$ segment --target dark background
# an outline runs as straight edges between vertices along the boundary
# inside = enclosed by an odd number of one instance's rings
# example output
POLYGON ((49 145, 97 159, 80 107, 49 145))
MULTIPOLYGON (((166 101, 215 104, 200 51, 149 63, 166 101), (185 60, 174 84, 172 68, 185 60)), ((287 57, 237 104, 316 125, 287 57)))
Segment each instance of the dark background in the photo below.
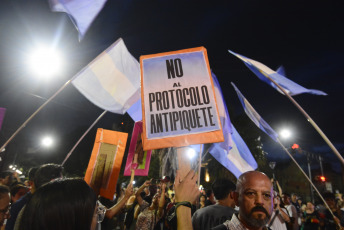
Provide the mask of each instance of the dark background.
MULTIPOLYGON (((228 49, 263 63, 273 69, 277 69, 282 64, 285 68, 287 77, 305 87, 325 91, 329 96, 318 96, 305 94, 293 97, 313 119, 338 149, 342 153, 344 146, 343 118, 344 112, 342 105, 344 83, 343 76, 343 26, 344 18, 342 1, 254 1, 173 1, 109 0, 92 25, 82 41, 78 42, 78 33, 66 14, 51 12, 46 0, 2 0, 0 4, 0 107, 8 108, 0 135, 1 146, 29 116, 75 74, 121 36, 129 50, 136 59, 143 55, 203 46, 207 49, 210 66, 220 82, 231 117, 239 116, 244 112, 230 83, 234 82, 260 115, 278 132, 283 127, 289 127, 293 132, 293 139, 283 142, 287 148, 293 143, 298 143, 305 151, 324 158, 325 168, 341 175, 341 163, 315 130, 291 102, 268 85, 257 78, 239 59, 228 53, 228 49), (65 63, 62 73, 51 79, 37 78, 27 69, 26 60, 31 50, 42 43, 57 47, 64 57, 65 63)), ((33 119, 8 146, 5 152, 0 154, 2 170, 12 163, 20 164, 24 168, 30 165, 51 162, 60 163, 79 138, 103 111, 92 104, 70 85, 33 119), (40 146, 41 137, 50 134, 56 139, 53 148, 47 149, 40 146)), ((86 168, 94 141, 96 128, 114 129, 131 133, 133 123, 129 116, 107 113, 83 140, 67 162, 66 167, 71 172, 80 176, 86 168)), ((263 148, 269 161, 277 161, 277 167, 291 162, 280 146, 252 125, 252 131, 260 133, 263 148)), ((301 154, 295 156, 302 166, 306 167, 305 155, 301 154)), ((318 160, 312 160, 312 168, 319 169, 318 160)))

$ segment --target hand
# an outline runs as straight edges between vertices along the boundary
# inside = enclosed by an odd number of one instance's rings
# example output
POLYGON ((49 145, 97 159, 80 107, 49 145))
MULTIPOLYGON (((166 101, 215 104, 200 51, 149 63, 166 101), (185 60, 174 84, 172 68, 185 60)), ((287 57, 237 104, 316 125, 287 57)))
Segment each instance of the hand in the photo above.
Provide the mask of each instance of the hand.
POLYGON ((146 187, 148 187, 151 183, 152 179, 150 180, 145 181, 143 185, 146 187))
POLYGON ((175 180, 174 184, 175 192, 175 201, 178 202, 187 201, 191 203, 194 203, 199 196, 199 192, 197 184, 196 186, 197 177, 194 171, 190 169, 190 171, 185 177, 182 181, 180 177, 178 170, 175 180))
POLYGON ((166 187, 166 183, 162 183, 161 186, 162 191, 165 191, 166 187))
POLYGON ((125 196, 128 200, 133 194, 133 185, 134 184, 130 183, 129 184, 127 187, 125 191, 125 196))

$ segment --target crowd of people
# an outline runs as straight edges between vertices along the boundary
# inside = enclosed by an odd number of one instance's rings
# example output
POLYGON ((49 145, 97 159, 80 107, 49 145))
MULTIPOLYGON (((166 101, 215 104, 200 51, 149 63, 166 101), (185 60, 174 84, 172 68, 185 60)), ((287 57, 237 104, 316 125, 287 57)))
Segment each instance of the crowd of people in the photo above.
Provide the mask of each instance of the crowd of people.
POLYGON ((82 178, 64 178, 62 166, 55 164, 45 164, 39 167, 31 168, 28 173, 27 181, 22 182, 16 173, 10 171, 0 172, 0 223, 1 229, 10 230, 14 229, 43 230, 94 229, 117 230, 137 229, 148 230, 191 230, 223 229, 256 230, 270 229, 275 230, 319 230, 344 229, 344 202, 340 196, 336 196, 330 191, 322 193, 326 204, 315 204, 310 201, 304 201, 294 193, 284 193, 278 183, 270 180, 264 173, 256 171, 250 171, 241 175, 235 183, 227 178, 217 178, 209 189, 205 191, 199 189, 197 185, 198 176, 192 171, 182 178, 178 171, 173 184, 166 178, 157 181, 147 180, 139 188, 133 188, 132 184, 118 184, 114 199, 110 200, 97 196, 89 185, 82 178), (273 183, 277 184, 278 190, 274 191, 273 183))

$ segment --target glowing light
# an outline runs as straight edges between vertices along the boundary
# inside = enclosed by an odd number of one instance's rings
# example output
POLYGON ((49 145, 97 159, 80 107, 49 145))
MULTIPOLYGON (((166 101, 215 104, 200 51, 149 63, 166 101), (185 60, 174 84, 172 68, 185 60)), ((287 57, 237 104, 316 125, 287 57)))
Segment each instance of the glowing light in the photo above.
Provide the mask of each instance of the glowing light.
POLYGON ((191 149, 188 150, 187 154, 189 158, 189 159, 193 159, 196 155, 196 151, 195 150, 191 148, 191 149))
POLYGON ((208 182, 210 181, 210 176, 208 170, 209 169, 206 169, 205 176, 205 181, 208 182))
POLYGON ((48 147, 52 146, 53 142, 53 139, 50 137, 45 137, 44 139, 43 137, 42 144, 43 146, 48 147))
POLYGON ((12 169, 13 167, 13 165, 10 165, 9 168, 12 169))
POLYGON ((294 143, 291 148, 294 149, 298 149, 299 147, 299 145, 295 143, 294 143))
POLYGON ((29 58, 29 65, 32 70, 36 75, 41 76, 51 76, 55 74, 62 69, 62 60, 59 53, 54 49, 53 48, 41 47, 42 48, 38 48, 35 52, 33 52, 29 58))
POLYGON ((291 133, 290 130, 284 129, 280 132, 281 137, 285 139, 287 139, 291 137, 291 133))
POLYGON ((137 182, 135 181, 131 182, 133 183, 133 185, 137 182))

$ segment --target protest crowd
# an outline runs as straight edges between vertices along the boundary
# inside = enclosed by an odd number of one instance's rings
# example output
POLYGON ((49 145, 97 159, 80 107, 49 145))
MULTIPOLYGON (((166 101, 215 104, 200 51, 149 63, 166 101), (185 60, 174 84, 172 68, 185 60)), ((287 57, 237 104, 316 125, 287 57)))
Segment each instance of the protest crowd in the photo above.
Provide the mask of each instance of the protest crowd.
POLYGON ((223 178, 217 178, 207 190, 199 190, 197 183, 197 174, 192 170, 182 179, 178 171, 173 184, 169 177, 165 177, 154 183, 150 180, 146 180, 142 185, 135 187, 130 182, 126 187, 123 183, 118 185, 113 201, 96 195, 92 188, 81 178, 64 178, 63 166, 55 164, 46 164, 29 169, 26 180, 22 181, 15 172, 7 171, 1 172, 0 199, 0 217, 1 229, 90 229, 123 230, 127 229, 160 230, 187 229, 203 230, 210 229, 268 229, 277 230, 344 229, 344 203, 342 198, 328 191, 322 194, 331 212, 321 203, 314 204, 308 200, 304 200, 292 191, 283 191, 277 181, 270 180, 264 173, 257 171, 249 171, 242 174, 236 182, 223 178), (273 183, 277 184, 278 191, 273 190, 273 183))
MULTIPOLYGON (((209 64, 207 50, 201 47, 140 56, 140 63, 129 52, 121 37, 63 85, 71 84, 90 101, 104 111, 82 136, 66 157, 62 164, 48 163, 33 167, 25 173, 25 177, 20 177, 15 170, 0 170, 0 230, 178 230, 266 230, 344 230, 344 201, 340 193, 335 194, 327 188, 318 193, 316 201, 301 196, 290 186, 284 189, 276 179, 269 178, 265 172, 256 171, 258 164, 231 122, 224 97, 219 83, 209 64), (121 114, 128 113, 135 123, 130 142, 126 165, 122 162, 129 134, 98 128, 88 167, 83 178, 65 176, 63 165, 80 142, 106 112, 121 114), (203 190, 200 186, 200 174, 202 162, 203 144, 212 144, 207 151, 237 179, 218 177, 203 190), (160 174, 159 179, 147 178, 152 150, 176 149, 169 159, 171 176, 160 174), (199 159, 196 166, 184 159, 187 154, 182 148, 198 145, 199 159), (134 185, 134 176, 146 177, 143 183, 134 185), (127 180, 118 180, 121 171, 127 180)), ((344 159, 312 120, 291 97, 303 93, 327 95, 324 91, 306 88, 286 78, 282 67, 275 71, 259 62, 229 50, 230 54, 238 58, 260 79, 282 94, 287 96, 319 133, 344 165, 344 159)), ((71 11, 77 4, 66 1, 50 0, 50 9, 55 12, 66 12, 78 28, 79 38, 83 38, 92 22, 103 7, 102 1, 80 1, 81 7, 71 11), (97 5, 91 14, 82 11, 92 4, 97 5)), ((315 190, 315 186, 279 139, 278 135, 262 118, 235 85, 231 82, 244 111, 257 127, 283 148, 315 190)), ((18 133, 43 107, 62 91, 62 87, 37 110, 0 148, 0 153, 5 152, 5 148, 18 133)), ((0 130, 7 108, 0 108, 0 130)), ((167 163, 160 159, 158 167, 162 168, 167 163)))

